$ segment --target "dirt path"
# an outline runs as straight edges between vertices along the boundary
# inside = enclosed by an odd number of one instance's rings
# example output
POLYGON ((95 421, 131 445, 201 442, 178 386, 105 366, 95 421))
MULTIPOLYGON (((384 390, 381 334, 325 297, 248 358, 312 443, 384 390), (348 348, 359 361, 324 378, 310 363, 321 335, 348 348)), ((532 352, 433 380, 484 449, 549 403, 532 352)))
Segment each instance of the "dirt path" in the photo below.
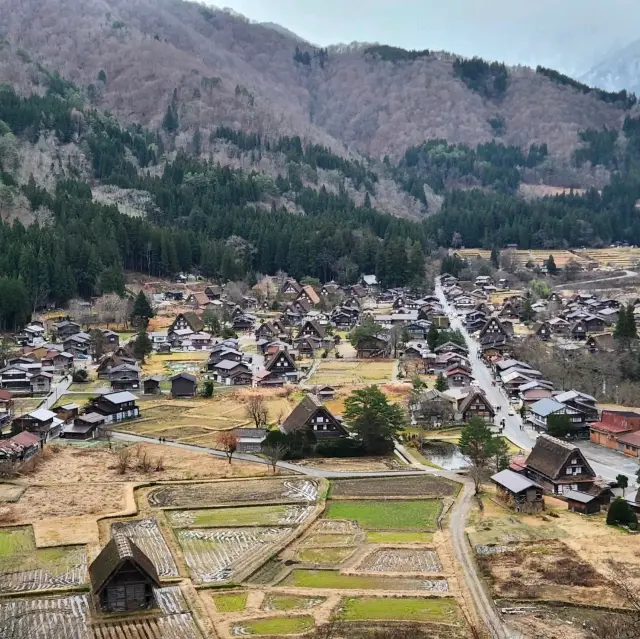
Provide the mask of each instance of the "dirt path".
POLYGON ((513 636, 495 608, 491 599, 486 592, 482 581, 478 574, 476 565, 471 553, 471 549, 468 543, 465 533, 466 522, 468 517, 474 490, 473 482, 467 481, 464 485, 450 516, 450 527, 452 544, 456 559, 463 570, 467 587, 472 597, 477 612, 480 618, 484 620, 485 625, 491 637, 495 639, 508 639, 513 636))

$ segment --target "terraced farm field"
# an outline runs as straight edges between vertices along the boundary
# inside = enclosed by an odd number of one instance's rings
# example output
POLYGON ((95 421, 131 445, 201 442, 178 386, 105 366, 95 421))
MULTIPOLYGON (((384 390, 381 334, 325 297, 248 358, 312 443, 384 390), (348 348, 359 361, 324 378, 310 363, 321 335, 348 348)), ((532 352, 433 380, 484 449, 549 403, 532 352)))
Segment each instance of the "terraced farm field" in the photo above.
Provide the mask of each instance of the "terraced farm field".
POLYGON ((330 519, 349 520, 355 520, 360 527, 369 530, 387 530, 392 529, 409 530, 413 529, 422 530, 432 530, 436 528, 438 518, 443 507, 439 500, 406 501, 386 501, 334 501, 329 504, 326 517, 330 519))
POLYGON ((446 579, 423 579, 396 577, 343 574, 334 570, 318 570, 294 569, 280 585, 291 586, 298 588, 332 589, 347 590, 381 590, 393 592, 406 591, 427 591, 440 593, 448 591, 448 583, 446 579))
POLYGON ((0 529, 0 593, 11 593, 73 587, 87 582, 87 554, 84 546, 65 546, 36 549, 34 537, 31 527, 0 529))
POLYGON ((397 496, 426 498, 431 497, 442 497, 456 495, 460 485, 443 478, 425 475, 418 477, 374 478, 338 480, 333 481, 330 494, 332 499, 342 497, 380 497, 397 496))
POLYGON ((160 614, 147 618, 125 621, 91 624, 89 619, 91 614, 89 595, 83 594, 54 597, 28 598, 17 598, 0 601, 0 636, 23 639, 39 638, 90 639, 127 639, 141 636, 156 639, 204 639, 178 587, 170 587, 154 590, 160 609, 160 614))
POLYGON ((152 490, 148 496, 148 502, 153 507, 189 508, 196 504, 200 506, 212 506, 237 502, 257 503, 263 503, 271 501, 290 502, 311 502, 317 500, 318 484, 314 480, 295 478, 269 479, 226 482, 203 483, 166 486, 152 490))
POLYGON ((394 548, 396 549, 379 549, 368 555, 358 567, 358 571, 362 572, 383 573, 441 573, 442 567, 436 551, 431 550, 394 548))
POLYGON ((177 531, 177 537, 193 579, 198 583, 220 583, 230 580, 239 571, 249 566, 256 558, 257 554, 280 541, 291 531, 286 528, 223 528, 221 529, 185 529, 177 531))
POLYGON ((212 527, 219 526, 243 526, 296 525, 301 523, 313 512, 313 507, 294 505, 275 505, 273 506, 251 506, 239 508, 219 508, 203 510, 169 511, 169 518, 173 527, 180 528, 212 527))

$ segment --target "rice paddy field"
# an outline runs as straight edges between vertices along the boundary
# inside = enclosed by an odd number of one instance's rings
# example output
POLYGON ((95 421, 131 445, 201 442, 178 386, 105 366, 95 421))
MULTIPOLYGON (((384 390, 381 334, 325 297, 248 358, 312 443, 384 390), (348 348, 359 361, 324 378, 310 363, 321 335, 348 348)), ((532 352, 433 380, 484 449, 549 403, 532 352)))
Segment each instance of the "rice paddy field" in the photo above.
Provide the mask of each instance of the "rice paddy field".
POLYGON ((0 528, 0 636, 57 639, 130 639, 139 636, 167 639, 203 639, 207 637, 282 637, 310 632, 326 623, 383 625, 388 622, 407 621, 429 628, 432 637, 466 637, 465 619, 457 603, 458 586, 444 538, 437 525, 444 499, 454 500, 458 485, 438 477, 398 477, 336 480, 314 479, 299 475, 236 479, 168 481, 139 486, 132 494, 137 507, 128 515, 122 513, 99 523, 99 543, 39 548, 31 526, 0 528), (151 560, 163 585, 155 591, 160 612, 134 620, 123 617, 107 621, 93 616, 88 591, 88 562, 115 533, 128 536, 151 560))

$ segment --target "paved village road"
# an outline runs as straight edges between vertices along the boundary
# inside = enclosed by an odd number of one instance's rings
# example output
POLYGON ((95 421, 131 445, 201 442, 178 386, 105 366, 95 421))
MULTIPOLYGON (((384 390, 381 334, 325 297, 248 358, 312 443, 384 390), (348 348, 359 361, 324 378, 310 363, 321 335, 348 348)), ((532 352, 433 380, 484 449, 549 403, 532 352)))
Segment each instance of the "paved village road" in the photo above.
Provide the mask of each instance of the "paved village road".
MULTIPOLYGON (((464 336, 469 350, 469 356, 473 375, 493 406, 500 406, 496 421, 505 420, 505 429, 503 433, 513 444, 525 451, 531 450, 535 443, 537 433, 530 427, 522 425, 522 420, 518 414, 508 416, 509 401, 500 387, 492 385, 493 377, 489 368, 478 356, 479 350, 479 344, 468 332, 453 306, 448 303, 438 281, 436 288, 436 293, 450 321, 452 329, 459 329, 464 336)), ((614 451, 597 451, 588 441, 583 444, 577 442, 596 474, 607 480, 615 480, 616 476, 622 473, 628 477, 630 487, 635 486, 637 481, 635 474, 639 465, 634 461, 614 451)))

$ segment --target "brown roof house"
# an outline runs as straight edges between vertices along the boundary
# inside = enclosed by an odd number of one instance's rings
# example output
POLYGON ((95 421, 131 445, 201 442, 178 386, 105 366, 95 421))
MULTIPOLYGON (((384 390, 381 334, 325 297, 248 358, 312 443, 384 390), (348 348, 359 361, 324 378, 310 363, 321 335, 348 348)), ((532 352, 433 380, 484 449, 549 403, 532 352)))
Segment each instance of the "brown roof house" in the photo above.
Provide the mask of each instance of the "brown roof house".
POLYGON ((124 613, 158 608, 154 590, 160 587, 160 581, 155 567, 151 561, 134 542, 121 533, 116 533, 89 567, 89 572, 93 594, 96 600, 97 606, 103 613, 124 613))
POLYGON ((538 438, 526 462, 524 471, 527 477, 541 486, 547 491, 556 494, 562 494, 572 491, 588 492, 592 488, 596 476, 588 462, 578 447, 542 433, 538 438))
POLYGON ((298 376, 296 365, 292 356, 287 350, 279 349, 265 364, 266 370, 279 376, 296 381, 298 376))
POLYGON ((313 431, 317 439, 333 439, 347 436, 348 433, 342 425, 322 403, 315 395, 307 394, 305 397, 285 420, 280 427, 281 432, 288 434, 300 429, 308 429, 313 431))
POLYGON ((305 300, 314 306, 320 303, 320 298, 315 290, 312 286, 308 285, 303 287, 298 296, 297 300, 305 300))
POLYGON ((194 398, 197 390, 197 376, 184 372, 175 375, 170 379, 171 383, 171 398, 194 398))
POLYGON ((167 331, 169 333, 175 332, 177 330, 189 329, 195 333, 199 333, 204 329, 205 325, 202 319, 193 312, 179 313, 167 331))
POLYGON ((486 396, 482 391, 475 391, 468 394, 461 402, 459 406, 459 410, 462 421, 467 422, 471 419, 476 417, 492 421, 495 415, 495 410, 486 396))

